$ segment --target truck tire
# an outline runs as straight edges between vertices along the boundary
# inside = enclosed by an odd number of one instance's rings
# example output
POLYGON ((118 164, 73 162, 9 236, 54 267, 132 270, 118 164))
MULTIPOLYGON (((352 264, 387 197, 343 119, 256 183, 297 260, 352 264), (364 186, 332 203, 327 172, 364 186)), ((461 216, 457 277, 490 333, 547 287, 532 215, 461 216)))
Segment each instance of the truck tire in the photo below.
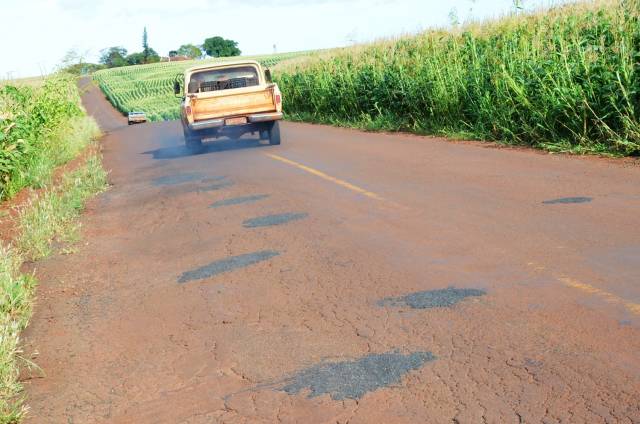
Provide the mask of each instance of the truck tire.
POLYGON ((270 128, 268 132, 269 132, 269 144, 272 145, 280 145, 281 143, 281 138, 279 125, 279 121, 275 121, 270 128))
POLYGON ((202 141, 200 137, 194 134, 190 131, 186 129, 183 130, 184 134, 185 144, 188 150, 194 152, 199 152, 202 148, 202 141))

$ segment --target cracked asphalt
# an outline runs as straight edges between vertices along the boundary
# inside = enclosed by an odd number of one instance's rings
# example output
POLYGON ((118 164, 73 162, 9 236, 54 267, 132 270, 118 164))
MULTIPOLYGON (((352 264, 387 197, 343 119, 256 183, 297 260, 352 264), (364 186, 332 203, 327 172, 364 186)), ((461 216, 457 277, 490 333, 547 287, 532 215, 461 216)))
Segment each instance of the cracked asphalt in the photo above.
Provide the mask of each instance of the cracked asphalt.
POLYGON ((33 266, 40 283, 35 315, 25 335, 24 355, 41 367, 23 373, 33 423, 640 423, 640 169, 637 162, 549 155, 529 150, 495 148, 490 145, 402 135, 370 134, 351 130, 284 122, 281 146, 262 145, 253 137, 208 142, 202 154, 190 155, 184 148, 178 121, 128 126, 95 87, 89 86, 83 102, 107 134, 101 142, 112 188, 91 202, 82 220, 83 241, 76 254, 54 256, 33 266))

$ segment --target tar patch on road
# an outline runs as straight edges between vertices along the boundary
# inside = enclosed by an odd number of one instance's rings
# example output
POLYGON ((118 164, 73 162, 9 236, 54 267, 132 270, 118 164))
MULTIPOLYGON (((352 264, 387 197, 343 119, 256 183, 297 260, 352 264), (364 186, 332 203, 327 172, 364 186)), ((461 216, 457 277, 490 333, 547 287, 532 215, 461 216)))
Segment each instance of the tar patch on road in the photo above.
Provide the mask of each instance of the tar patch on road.
POLYGON ((408 306, 415 309, 425 309, 443 307, 451 307, 468 297, 473 297, 482 296, 486 294, 485 290, 473 289, 458 289, 450 287, 451 288, 417 292, 402 297, 388 298, 384 299, 378 302, 378 306, 408 306))
POLYGON ((293 221, 300 220, 305 218, 309 215, 306 213, 287 213, 283 214, 271 215, 250 219, 243 222, 243 226, 246 228, 251 228, 271 226, 280 225, 293 221))
POLYGON ((542 203, 545 204, 574 204, 587 203, 592 201, 593 199, 589 197, 565 197, 567 198, 562 198, 550 200, 543 201, 542 203))
POLYGON ((270 196, 265 194, 266 195, 257 195, 241 197, 234 198, 221 200, 214 203, 209 207, 216 208, 220 207, 236 205, 256 202, 263 199, 264 199, 270 196))
POLYGON ((208 278, 216 275, 252 265, 261 262, 268 260, 279 255, 279 252, 273 251, 260 251, 258 252, 231 257, 213 262, 209 264, 193 270, 185 272, 179 277, 178 282, 183 283, 208 278))
POLYGON ((234 183, 231 181, 227 181, 225 182, 217 183, 195 188, 191 191, 198 192, 207 192, 220 190, 228 187, 233 186, 234 183))
POLYGON ((203 183, 210 183, 223 180, 227 178, 226 176, 216 176, 214 177, 210 177, 204 178, 200 181, 203 183))
POLYGON ((176 185, 194 181, 201 180, 207 176, 201 173, 179 173, 160 177, 153 180, 153 185, 158 186, 172 185, 176 185))
POLYGON ((399 353, 372 354, 356 360, 343 362, 320 364, 301 371, 286 381, 284 386, 280 389, 291 395, 298 394, 307 389, 311 392, 307 397, 311 398, 327 394, 334 400, 353 399, 358 399, 368 392, 400 382, 401 378, 409 372, 420 368, 427 362, 437 358, 430 352, 417 352, 406 355, 399 353))

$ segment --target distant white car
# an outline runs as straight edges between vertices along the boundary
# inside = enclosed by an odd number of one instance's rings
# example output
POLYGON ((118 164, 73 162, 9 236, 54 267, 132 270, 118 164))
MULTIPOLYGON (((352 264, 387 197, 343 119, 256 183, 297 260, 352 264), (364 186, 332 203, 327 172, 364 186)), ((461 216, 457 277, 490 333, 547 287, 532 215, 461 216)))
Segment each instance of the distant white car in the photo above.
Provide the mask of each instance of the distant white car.
POLYGON ((128 115, 128 124, 131 125, 137 123, 143 123, 147 121, 146 114, 143 112, 129 112, 128 115))

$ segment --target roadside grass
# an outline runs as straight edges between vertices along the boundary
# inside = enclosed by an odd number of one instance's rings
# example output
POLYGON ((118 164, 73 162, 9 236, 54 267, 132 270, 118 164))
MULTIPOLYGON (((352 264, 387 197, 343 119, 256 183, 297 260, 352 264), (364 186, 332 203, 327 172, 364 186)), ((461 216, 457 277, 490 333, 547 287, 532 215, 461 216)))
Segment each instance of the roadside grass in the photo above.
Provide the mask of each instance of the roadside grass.
POLYGON ((22 386, 19 381, 20 335, 21 331, 27 326, 32 310, 35 281, 32 276, 19 273, 23 260, 22 256, 18 250, 10 245, 0 242, 0 424, 11 424, 19 422, 26 410, 22 393, 22 386))
MULTIPOLYGON (((31 314, 36 282, 33 276, 21 273, 20 269, 25 261, 33 261, 47 257, 53 252, 53 245, 61 245, 76 242, 79 238, 79 225, 77 220, 89 198, 106 189, 108 176, 102 167, 100 155, 94 153, 89 156, 81 167, 63 176, 60 184, 46 189, 22 209, 18 216, 19 234, 13 244, 0 241, 0 424, 17 423, 26 412, 22 390, 22 386, 18 380, 21 365, 31 366, 30 362, 20 356, 20 333, 28 324, 31 314)), ((68 248, 60 251, 67 252, 72 251, 68 248)))
POLYGON ((287 119, 299 120, 372 130, 397 131, 436 135, 467 135, 474 139, 495 141, 506 144, 527 145, 555 152, 590 153, 613 155, 640 155, 640 0, 603 0, 577 3, 528 14, 518 14, 491 21, 471 24, 449 30, 433 30, 417 35, 313 55, 276 66, 273 74, 282 91, 287 119))
POLYGON ((21 167, 15 170, 11 180, 6 184, 5 191, 8 198, 12 197, 24 187, 39 189, 49 185, 55 169, 59 166, 68 162, 77 156, 88 144, 92 140, 100 136, 100 130, 95 120, 88 116, 72 117, 59 127, 41 143, 41 147, 24 161, 21 167))
POLYGON ((80 235, 77 219, 90 197, 106 188, 106 173, 101 166, 101 157, 94 142, 101 133, 93 118, 87 117, 81 106, 76 80, 68 75, 55 75, 45 79, 37 86, 0 85, 0 200, 10 199, 24 188, 35 189, 26 193, 31 197, 19 206, 17 215, 0 210, 0 220, 10 220, 11 228, 18 229, 12 237, 0 234, 0 424, 14 424, 20 422, 28 410, 20 379, 20 369, 35 366, 28 359, 21 357, 20 332, 28 325, 34 301, 36 281, 33 275, 23 273, 23 264, 50 256, 56 249, 65 255, 75 249, 70 244, 78 240, 80 235), (61 166, 81 156, 80 160, 65 170, 61 166))
POLYGON ((87 160, 84 166, 64 176, 60 185, 57 189, 47 190, 20 213, 19 220, 19 235, 15 244, 26 260, 34 261, 49 256, 54 242, 68 243, 77 241, 79 237, 79 228, 76 219, 82 211, 86 200, 106 187, 106 174, 101 165, 100 158, 93 154, 87 160))
POLYGON ((74 143, 86 136, 85 132, 95 134, 97 130, 86 117, 80 102, 80 97, 75 78, 64 74, 55 74, 43 79, 39 86, 13 85, 0 86, 0 201, 13 197, 20 189, 30 186, 41 188, 48 180, 55 167, 67 161, 84 147, 81 143, 74 143), (68 140, 66 134, 75 134, 79 138, 75 140, 68 140))

